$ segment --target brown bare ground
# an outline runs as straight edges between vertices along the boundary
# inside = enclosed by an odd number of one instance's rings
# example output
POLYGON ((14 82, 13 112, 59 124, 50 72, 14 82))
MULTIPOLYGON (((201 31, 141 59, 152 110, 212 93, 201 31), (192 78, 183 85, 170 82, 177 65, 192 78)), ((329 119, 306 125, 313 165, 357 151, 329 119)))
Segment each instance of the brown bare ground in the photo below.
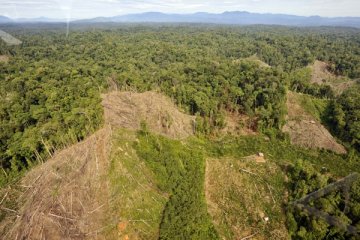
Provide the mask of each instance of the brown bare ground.
POLYGON ((242 239, 252 235, 251 239, 265 240, 266 239, 274 239, 279 240, 284 239, 288 239, 287 232, 285 225, 285 217, 282 212, 283 196, 272 189, 271 184, 268 178, 276 174, 281 172, 276 165, 270 162, 262 163, 256 163, 253 159, 254 155, 242 159, 224 158, 219 159, 211 158, 207 159, 206 163, 205 180, 205 194, 209 213, 218 232, 221 239, 242 239), (275 220, 270 217, 270 221, 266 223, 265 218, 270 216, 268 214, 279 215, 275 220))
POLYGON ((318 122, 314 117, 309 114, 300 106, 297 94, 289 91, 287 95, 287 109, 288 111, 287 122, 283 128, 283 132, 289 133, 291 143, 302 147, 316 149, 325 149, 333 151, 340 154, 346 154, 346 150, 343 146, 336 142, 334 138, 325 127, 318 122))
POLYGON ((352 81, 342 76, 338 76, 332 73, 328 70, 329 65, 327 63, 320 61, 316 60, 313 65, 310 66, 312 74, 311 77, 311 82, 315 84, 321 85, 322 84, 328 85, 334 90, 335 94, 340 94, 345 90, 350 87, 354 84, 354 81, 352 81))
POLYGON ((161 94, 154 92, 135 93, 129 92, 111 92, 103 96, 103 104, 105 117, 105 121, 115 127, 131 129, 137 130, 140 129, 140 122, 145 121, 150 129, 153 131, 169 137, 183 139, 193 134, 193 129, 192 125, 195 119, 195 117, 187 115, 179 111, 175 104, 167 97, 161 94))
POLYGON ((0 55, 0 62, 5 62, 5 63, 9 61, 9 57, 5 55, 0 55))

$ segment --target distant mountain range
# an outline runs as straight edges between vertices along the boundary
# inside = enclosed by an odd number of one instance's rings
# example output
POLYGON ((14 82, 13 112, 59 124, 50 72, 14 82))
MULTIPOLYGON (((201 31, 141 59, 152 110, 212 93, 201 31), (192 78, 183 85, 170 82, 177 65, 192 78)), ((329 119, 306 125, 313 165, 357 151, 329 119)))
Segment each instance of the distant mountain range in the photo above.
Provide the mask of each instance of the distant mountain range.
POLYGON ((0 16, 0 23, 3 23, 12 22, 12 19, 9 18, 4 16, 0 16))
MULTIPOLYGON (((303 26, 338 26, 355 27, 360 28, 360 17, 327 17, 313 16, 309 17, 281 14, 268 14, 252 13, 241 11, 236 11, 232 12, 225 12, 220 14, 201 12, 190 14, 169 14, 158 12, 149 12, 137 14, 133 14, 110 17, 100 17, 89 19, 71 21, 77 23, 90 23, 113 22, 123 23, 128 22, 132 22, 139 23, 143 22, 166 23, 205 23, 224 24, 247 25, 259 24, 272 25, 303 26)), ((28 19, 8 19, 10 18, 0 16, 0 23, 19 22, 65 22, 66 20, 44 18, 28 19)))
POLYGON ((44 17, 34 18, 22 18, 12 19, 4 16, 0 16, 0 23, 30 23, 45 22, 43 23, 50 22, 66 22, 66 20, 62 19, 53 19, 44 17))

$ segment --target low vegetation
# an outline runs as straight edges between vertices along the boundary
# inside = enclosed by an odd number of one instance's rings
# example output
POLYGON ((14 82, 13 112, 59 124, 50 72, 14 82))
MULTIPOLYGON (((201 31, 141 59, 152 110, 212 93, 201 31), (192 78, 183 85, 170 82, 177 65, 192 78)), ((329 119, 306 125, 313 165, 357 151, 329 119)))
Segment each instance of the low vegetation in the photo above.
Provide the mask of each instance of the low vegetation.
POLYGON ((256 239, 287 239, 288 233, 286 227, 286 217, 283 211, 282 206, 284 202, 285 192, 285 174, 276 163, 265 158, 259 157, 255 154, 244 158, 231 156, 216 158, 211 157, 207 159, 207 168, 205 181, 206 185, 206 194, 208 206, 208 210, 212 218, 218 232, 222 239, 240 239, 252 236, 256 239))
MULTIPOLYGON (((285 224, 290 230, 289 234, 296 239, 317 239, 311 237, 311 227, 297 217, 297 228, 290 228, 291 214, 285 217, 283 210, 290 206, 291 202, 326 185, 327 181, 318 182, 310 176, 306 177, 309 181, 301 182, 299 178, 293 176, 293 169, 297 166, 307 165, 322 179, 330 179, 335 180, 348 175, 360 167, 359 158, 350 161, 343 157, 327 151, 307 150, 292 146, 288 141, 270 140, 261 136, 245 136, 243 137, 229 137, 219 140, 202 140, 198 139, 192 144, 200 144, 210 158, 209 167, 213 173, 208 180, 214 180, 219 181, 210 183, 210 204, 209 211, 211 211, 215 202, 216 207, 213 213, 215 223, 222 235, 228 239, 239 237, 239 229, 250 229, 248 236, 255 234, 266 239, 288 239, 287 235, 283 228, 285 224), (266 158, 266 163, 257 163, 248 158, 261 152, 266 158), (300 237, 295 234, 299 228, 308 230, 300 237), (258 209, 264 213, 263 217, 269 217, 269 223, 260 218, 258 209), (246 221, 233 221, 240 216, 245 217, 246 221), (253 206, 245 209, 241 209, 245 206, 253 206), (235 179, 242 180, 238 183, 235 179), (296 196, 293 191, 298 191, 296 196), (340 162, 342 167, 338 168, 340 162), (248 183, 242 186, 243 182, 248 183), (244 211, 248 214, 243 215, 244 211)), ((311 222, 314 218, 302 212, 303 216, 311 222)), ((332 228, 327 224, 324 231, 332 228)), ((352 201, 358 202, 355 194, 352 201)), ((357 219, 350 216, 356 223, 357 219)), ((300 178, 306 176, 299 174, 300 178)), ((338 210, 342 210, 341 205, 338 210)), ((341 232, 346 236, 351 236, 341 232)), ((356 183, 353 188, 357 187, 356 183)))
POLYGON ((151 171, 147 165, 137 156, 134 145, 137 140, 136 133, 129 130, 120 129, 115 131, 113 135, 112 144, 111 162, 109 170, 110 190, 110 205, 108 209, 107 218, 104 224, 105 228, 102 235, 107 239, 159 239, 159 226, 161 222, 163 210, 168 199, 168 194, 160 189, 156 183, 156 172, 151 171))
POLYGON ((136 146, 137 153, 145 162, 155 175, 157 184, 161 190, 169 194, 169 199, 163 211, 162 219, 159 232, 159 239, 218 239, 217 233, 213 225, 207 210, 204 193, 204 185, 205 163, 203 153, 193 146, 185 145, 181 142, 164 138, 164 137, 153 135, 146 128, 144 122, 142 129, 138 136, 140 141, 136 146))

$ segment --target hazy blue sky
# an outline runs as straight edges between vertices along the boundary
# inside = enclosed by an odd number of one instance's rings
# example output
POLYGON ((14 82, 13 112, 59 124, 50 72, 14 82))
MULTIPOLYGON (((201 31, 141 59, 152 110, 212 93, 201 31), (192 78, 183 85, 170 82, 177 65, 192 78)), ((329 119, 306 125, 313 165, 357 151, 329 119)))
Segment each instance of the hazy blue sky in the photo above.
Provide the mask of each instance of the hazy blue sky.
POLYGON ((283 13, 307 16, 313 15, 328 16, 360 16, 360 0, 226 0, 222 1, 208 0, 204 1, 196 0, 0 0, 0 15, 3 15, 14 18, 27 17, 38 17, 42 16, 54 18, 86 18, 98 16, 110 16, 151 11, 159 11, 169 13, 190 13, 202 11, 210 12, 237 11, 235 10, 265 13, 283 13))

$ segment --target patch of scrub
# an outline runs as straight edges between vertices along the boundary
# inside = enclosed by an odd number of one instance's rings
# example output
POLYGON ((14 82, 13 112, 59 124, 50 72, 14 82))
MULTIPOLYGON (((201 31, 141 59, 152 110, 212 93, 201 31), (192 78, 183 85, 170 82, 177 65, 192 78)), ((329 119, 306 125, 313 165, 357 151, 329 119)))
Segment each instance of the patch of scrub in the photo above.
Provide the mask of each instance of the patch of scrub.
POLYGON ((139 142, 136 147, 138 154, 146 163, 156 176, 156 180, 157 184, 161 190, 169 194, 169 199, 164 209, 159 232, 159 239, 190 239, 207 240, 218 239, 217 233, 207 212, 204 190, 205 163, 203 153, 199 148, 193 145, 152 134, 144 129, 138 134, 139 142))
POLYGON ((241 63, 241 61, 248 61, 256 63, 257 65, 263 68, 271 68, 271 66, 263 61, 261 60, 260 59, 257 55, 258 54, 255 54, 251 56, 246 58, 237 59, 232 62, 236 64, 237 64, 241 63))

